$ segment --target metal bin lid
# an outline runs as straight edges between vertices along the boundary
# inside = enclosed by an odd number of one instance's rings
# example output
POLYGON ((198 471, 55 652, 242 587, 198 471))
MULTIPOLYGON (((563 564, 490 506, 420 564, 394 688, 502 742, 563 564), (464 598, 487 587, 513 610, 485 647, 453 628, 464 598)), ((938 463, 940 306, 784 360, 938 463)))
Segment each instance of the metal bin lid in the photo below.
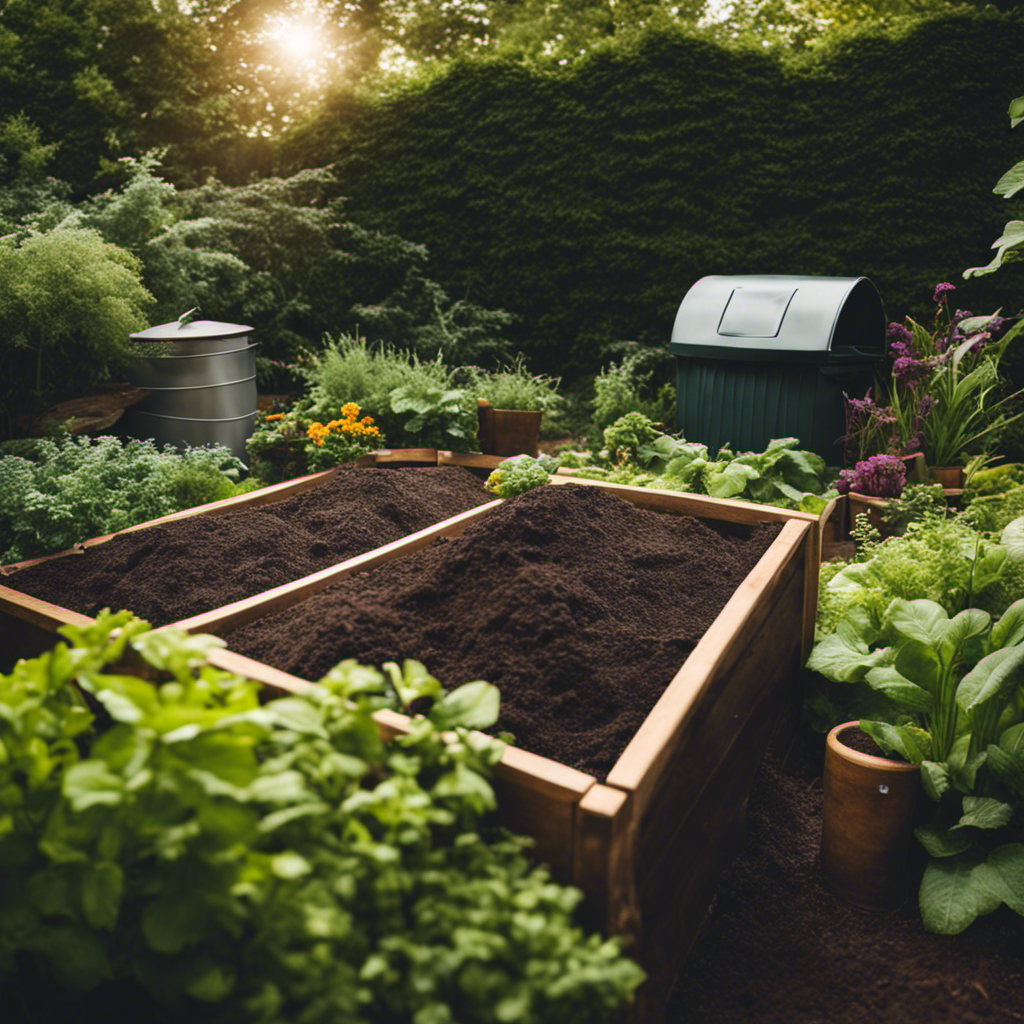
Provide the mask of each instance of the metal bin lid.
POLYGON ((867 278, 788 275, 712 276, 701 278, 688 290, 677 311, 669 351, 679 356, 771 361, 787 360, 825 362, 872 361, 885 354, 885 314, 878 291, 867 278))
POLYGON ((207 320, 198 320, 182 324, 176 321, 152 327, 129 336, 132 341, 180 341, 239 337, 251 334, 254 329, 248 326, 207 320))

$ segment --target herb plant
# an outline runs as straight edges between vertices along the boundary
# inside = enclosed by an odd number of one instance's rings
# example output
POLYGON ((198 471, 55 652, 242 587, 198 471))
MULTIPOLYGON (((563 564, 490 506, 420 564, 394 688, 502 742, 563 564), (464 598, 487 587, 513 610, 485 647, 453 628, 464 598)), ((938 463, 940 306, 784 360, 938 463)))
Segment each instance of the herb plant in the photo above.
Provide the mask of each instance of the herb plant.
POLYGON ((477 427, 477 402, 467 389, 449 388, 423 382, 404 385, 391 392, 390 403, 391 412, 401 417, 401 427, 408 446, 448 448, 465 451, 475 446, 477 427))
POLYGON ((524 357, 520 355, 510 363, 491 371, 474 368, 472 374, 472 383, 477 397, 487 400, 494 408, 511 410, 546 411, 553 409, 559 401, 559 379, 548 375, 531 373, 525 363, 524 357))
POLYGON ((0 456, 0 563, 8 563, 68 548, 78 542, 191 507, 237 494, 257 486, 253 481, 238 482, 245 466, 224 447, 191 448, 179 453, 169 445, 160 450, 152 440, 127 440, 105 435, 95 439, 68 436, 58 439, 39 439, 32 459, 16 456, 0 456))
MULTIPOLYGON (((0 964, 7 999, 18 994, 16 977, 37 976, 77 992, 135 984, 189 1020, 210 1006, 214 1019, 329 1024, 449 1021, 601 1022, 633 992, 643 975, 612 940, 584 934, 572 919, 580 893, 558 885, 525 858, 522 841, 486 824, 495 800, 489 777, 502 743, 469 730, 493 724, 498 710, 497 690, 478 680, 448 692, 415 660, 374 669, 345 661, 302 693, 262 703, 256 684, 208 665, 207 652, 220 640, 149 627, 125 613, 103 613, 86 629, 63 628, 64 641, 38 659, 22 661, 0 681, 0 964), (419 707, 406 735, 382 739, 374 709, 419 707)), ((46 982, 19 994, 31 1004, 53 996, 46 982)))

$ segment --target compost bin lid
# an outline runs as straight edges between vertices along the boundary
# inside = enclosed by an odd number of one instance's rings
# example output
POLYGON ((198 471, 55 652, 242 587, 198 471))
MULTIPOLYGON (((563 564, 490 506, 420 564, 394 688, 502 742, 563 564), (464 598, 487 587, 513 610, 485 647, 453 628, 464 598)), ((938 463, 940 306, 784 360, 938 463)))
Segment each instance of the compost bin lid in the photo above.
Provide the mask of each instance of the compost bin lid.
POLYGON ((681 302, 675 319, 670 346, 671 353, 681 356, 758 360, 789 360, 826 362, 875 361, 885 353, 885 315, 878 291, 867 278, 784 275, 716 276, 702 277, 691 287, 681 302))
POLYGON ((182 324, 176 321, 152 327, 129 336, 132 341, 177 341, 239 337, 253 333, 253 328, 248 326, 207 320, 199 320, 182 324))

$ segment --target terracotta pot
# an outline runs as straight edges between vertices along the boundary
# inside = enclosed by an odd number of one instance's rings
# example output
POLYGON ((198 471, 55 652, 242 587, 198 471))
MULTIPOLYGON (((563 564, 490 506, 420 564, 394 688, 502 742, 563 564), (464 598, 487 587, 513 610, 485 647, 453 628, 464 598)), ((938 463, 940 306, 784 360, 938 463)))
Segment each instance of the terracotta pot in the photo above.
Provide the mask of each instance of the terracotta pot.
POLYGON ((913 819, 920 783, 918 766, 855 750, 843 743, 841 737, 848 731, 858 731, 859 722, 854 721, 835 726, 827 736, 823 781, 821 864, 825 884, 843 899, 862 906, 882 908, 897 906, 905 898, 907 854, 913 827, 913 819))
POLYGON ((928 468, 933 482, 941 484, 944 489, 960 489, 964 487, 965 471, 963 466, 934 466, 928 468))
POLYGON ((496 409, 484 400, 478 400, 478 438, 482 453, 503 456, 525 454, 536 457, 538 453, 540 427, 543 411, 496 409))

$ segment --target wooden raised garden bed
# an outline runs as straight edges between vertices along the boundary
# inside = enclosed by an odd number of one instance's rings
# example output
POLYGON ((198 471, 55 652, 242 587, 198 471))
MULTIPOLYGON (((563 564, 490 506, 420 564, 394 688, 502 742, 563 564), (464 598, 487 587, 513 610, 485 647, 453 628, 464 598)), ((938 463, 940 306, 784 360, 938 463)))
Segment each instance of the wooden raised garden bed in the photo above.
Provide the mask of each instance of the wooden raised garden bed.
MULTIPOLYGON (((516 831, 534 837, 537 858, 550 864, 556 879, 578 885, 585 893, 591 923, 625 937, 649 976, 629 1014, 631 1021, 659 1022, 677 972, 707 913, 721 872, 736 849, 750 790, 763 754, 773 740, 785 746, 795 730, 800 701, 799 673, 812 642, 822 535, 820 517, 747 503, 553 476, 550 486, 598 488, 618 495, 638 507, 742 531, 759 522, 779 522, 782 528, 680 666, 604 779, 524 749, 508 747, 496 774, 502 821, 516 831)), ((454 538, 503 503, 494 502, 315 574, 178 623, 187 630, 222 634, 302 601, 336 581, 423 549, 441 534, 454 538)), ((0 626, 4 642, 35 634, 29 646, 52 645, 57 625, 90 619, 0 586, 0 626)), ((299 678, 228 649, 214 652, 210 659, 279 691, 304 686, 299 678)), ((377 718, 384 730, 402 730, 408 725, 404 716, 382 712, 377 718)), ((316 487, 316 479, 306 478, 279 487, 316 487)))

